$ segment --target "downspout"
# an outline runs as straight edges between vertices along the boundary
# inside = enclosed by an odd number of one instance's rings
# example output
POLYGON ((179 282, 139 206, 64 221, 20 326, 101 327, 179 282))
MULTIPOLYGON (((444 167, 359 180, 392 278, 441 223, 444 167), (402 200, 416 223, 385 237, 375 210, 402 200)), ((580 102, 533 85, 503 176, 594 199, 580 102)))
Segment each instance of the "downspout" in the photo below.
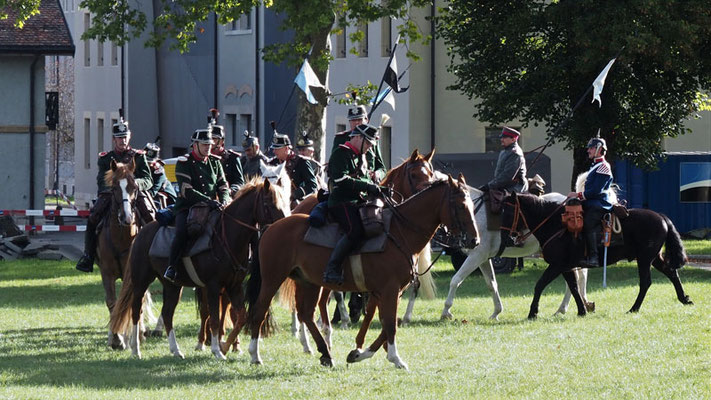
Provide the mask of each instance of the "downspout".
MULTIPOLYGON (((35 75, 34 70, 40 58, 40 55, 35 55, 30 67, 30 88, 29 99, 30 103, 29 108, 30 113, 29 124, 29 166, 30 164, 29 173, 30 173, 29 180, 29 205, 28 209, 34 209, 34 191, 35 177, 34 158, 35 160, 34 151, 34 147, 35 121, 34 117, 35 109, 35 75)), ((30 225, 34 225, 34 220, 31 216, 30 225)))
POLYGON ((436 87, 435 80, 435 45, 436 41, 435 36, 436 30, 436 26, 434 18, 436 13, 436 7, 435 5, 436 1, 431 2, 431 15, 430 25, 432 37, 430 44, 430 116, 430 142, 431 144, 430 149, 434 149, 436 144, 435 132, 436 128, 435 99, 435 91, 436 87))
POLYGON ((121 69, 120 73, 121 97, 121 110, 126 110, 125 105, 125 45, 124 45, 122 46, 121 47, 121 69))
POLYGON ((214 65, 214 72, 213 70, 214 78, 214 89, 213 87, 214 92, 213 107, 218 108, 218 62, 219 59, 218 54, 218 19, 216 11, 214 14, 214 57, 213 61, 214 65))
MULTIPOLYGON (((254 28, 255 35, 255 87, 254 94, 255 92, 254 101, 254 122, 253 129, 261 127, 260 122, 260 81, 260 49, 259 45, 260 27, 260 6, 255 6, 255 30, 254 28)), ((259 137, 259 130, 257 130, 255 137, 259 137)))

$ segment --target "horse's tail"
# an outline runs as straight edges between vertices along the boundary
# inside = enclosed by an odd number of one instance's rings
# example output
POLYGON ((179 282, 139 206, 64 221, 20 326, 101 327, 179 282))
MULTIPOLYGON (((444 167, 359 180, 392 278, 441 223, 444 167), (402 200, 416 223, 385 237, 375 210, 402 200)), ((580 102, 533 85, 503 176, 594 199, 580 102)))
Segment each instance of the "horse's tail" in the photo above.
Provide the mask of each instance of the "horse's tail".
MULTIPOLYGON (((247 321, 245 325, 245 331, 250 332, 253 324, 260 323, 256 321, 254 315, 254 306, 259 296, 261 285, 261 275, 260 264, 257 257, 253 257, 250 268, 250 277, 247 283, 246 296, 248 310, 247 321)), ((270 336, 275 329, 271 311, 269 310, 262 326, 261 331, 261 335, 265 337, 270 336)))
POLYGON ((281 285, 279 289, 279 303, 284 307, 291 311, 294 311, 296 307, 295 304, 295 283, 293 279, 287 278, 281 285))
POLYGON ((418 277, 420 284, 420 291, 424 299, 434 299, 436 295, 436 285, 431 273, 431 269, 427 270, 432 262, 431 259, 431 247, 429 243, 427 245, 421 253, 418 259, 418 272, 422 274, 425 270, 427 272, 418 277))
MULTIPOLYGON (((135 255, 133 251, 130 251, 127 264, 123 275, 121 291, 117 300, 111 312, 109 326, 111 331, 115 333, 123 333, 128 332, 132 321, 132 310, 134 287, 132 276, 132 267, 135 263, 134 257, 135 255)), ((143 302, 147 301, 144 295, 143 302)))
POLYGON ((685 265, 688 259, 682 242, 680 236, 680 235, 672 222, 666 215, 660 214, 668 226, 668 230, 665 245, 665 253, 664 260, 667 265, 673 269, 678 269, 685 265))

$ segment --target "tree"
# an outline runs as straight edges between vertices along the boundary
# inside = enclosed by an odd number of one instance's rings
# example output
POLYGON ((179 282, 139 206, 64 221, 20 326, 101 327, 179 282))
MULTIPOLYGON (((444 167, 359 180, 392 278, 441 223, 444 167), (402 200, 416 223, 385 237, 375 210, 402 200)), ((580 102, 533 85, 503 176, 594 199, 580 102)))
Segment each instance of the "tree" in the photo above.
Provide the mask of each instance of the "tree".
MULTIPOLYGON (((278 63, 285 61, 294 68, 300 66, 305 56, 310 53, 309 61, 320 80, 325 83, 331 57, 328 38, 331 33, 340 31, 346 27, 374 21, 384 17, 402 18, 404 23, 397 27, 404 40, 426 40, 408 14, 410 8, 429 4, 428 0, 382 0, 378 3, 366 0, 172 0, 153 0, 157 15, 150 25, 145 14, 125 0, 82 0, 80 6, 88 9, 93 15, 91 28, 82 35, 82 39, 94 39, 114 42, 120 45, 138 37, 147 29, 150 35, 145 45, 157 47, 168 41, 172 49, 187 51, 190 43, 196 42, 197 22, 206 21, 210 13, 216 13, 220 24, 225 24, 236 19, 253 8, 262 4, 285 16, 280 29, 294 31, 294 42, 274 45, 264 49, 264 59, 278 63)), ((324 111, 329 98, 325 90, 317 89, 312 92, 318 101, 317 105, 308 105, 303 94, 299 94, 297 131, 306 130, 313 132, 317 147, 317 158, 321 157, 323 130, 324 111)), ((14 8, 21 7, 24 11, 16 22, 20 23, 36 12, 40 0, 0 0, 0 12, 8 4, 14 8)), ((349 36, 354 40, 362 39, 362 33, 354 32, 349 36)), ((409 57, 416 58, 414 54, 408 52, 409 57)))
POLYGON ((711 89, 711 8, 706 0, 679 0, 671 1, 642 0, 633 2, 581 0, 538 1, 524 0, 451 0, 448 8, 440 10, 436 28, 447 44, 450 57, 449 71, 455 75, 456 81, 449 89, 459 90, 471 99, 476 98, 474 117, 496 124, 517 119, 525 125, 543 123, 548 127, 548 137, 563 122, 569 111, 604 67, 624 46, 624 50, 608 74, 602 96, 602 107, 591 103, 591 94, 568 123, 552 140, 564 142, 567 149, 574 149, 574 175, 583 170, 586 162, 583 146, 600 128, 610 150, 610 158, 625 157, 644 168, 653 168, 663 148, 663 137, 675 137, 686 132, 683 122, 705 106, 703 93, 711 89))

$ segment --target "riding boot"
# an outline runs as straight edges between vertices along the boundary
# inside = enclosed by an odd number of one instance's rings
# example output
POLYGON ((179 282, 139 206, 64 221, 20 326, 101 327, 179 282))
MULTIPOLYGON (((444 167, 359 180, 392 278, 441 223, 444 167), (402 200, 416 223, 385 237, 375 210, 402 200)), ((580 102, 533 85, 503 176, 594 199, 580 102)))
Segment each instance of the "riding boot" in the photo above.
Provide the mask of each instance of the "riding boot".
POLYGON ((80 271, 89 273, 93 272, 93 266, 95 258, 97 237, 96 239, 96 231, 95 233, 96 226, 89 221, 85 234, 85 241, 84 252, 79 260, 76 265, 76 269, 80 271))
POLYGON ((596 229, 592 229, 585 233, 588 252, 587 258, 583 259, 581 263, 583 267, 589 268, 593 268, 600 267, 599 260, 598 252, 599 238, 599 234, 596 229))
POLYGON ((337 243, 329 259, 323 278, 324 283, 331 283, 339 285, 343 284, 343 267, 342 265, 345 258, 350 252, 355 242, 346 235, 344 235, 337 243))

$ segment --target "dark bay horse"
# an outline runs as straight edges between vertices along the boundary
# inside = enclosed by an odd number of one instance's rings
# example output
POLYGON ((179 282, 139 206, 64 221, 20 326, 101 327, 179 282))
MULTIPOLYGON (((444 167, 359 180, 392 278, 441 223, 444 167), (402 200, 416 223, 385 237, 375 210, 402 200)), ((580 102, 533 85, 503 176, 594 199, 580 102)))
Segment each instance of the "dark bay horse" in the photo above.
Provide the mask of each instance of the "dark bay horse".
MULTIPOLYGON (((250 238, 259 231, 259 226, 265 226, 289 214, 288 197, 283 196, 277 185, 256 178, 243 186, 229 205, 222 211, 211 240, 212 249, 191 257, 190 261, 194 267, 195 275, 206 291, 210 313, 211 349, 217 359, 226 359, 219 346, 219 293, 224 289, 233 305, 244 305, 242 283, 248 271, 247 265, 250 238)), ((163 307, 161 311, 172 355, 184 358, 178 346, 173 328, 173 315, 182 291, 182 286, 199 286, 190 279, 188 273, 179 274, 179 287, 164 280, 163 275, 168 263, 167 258, 154 258, 149 256, 149 249, 160 224, 154 221, 141 230, 134 241, 124 278, 124 282, 118 302, 112 313, 110 326, 113 332, 124 331, 132 321, 131 347, 133 355, 141 358, 137 323, 140 317, 141 299, 150 284, 157 278, 163 283, 163 307)))
MULTIPOLYGON (((137 213, 135 207, 135 203, 138 192, 138 187, 133 176, 135 165, 132 160, 130 164, 117 163, 112 160, 111 167, 106 173, 104 178, 107 186, 111 188, 111 202, 110 209, 105 218, 97 239, 97 263, 99 267, 105 292, 105 301, 110 314, 116 302, 116 280, 122 277, 129 254, 131 244, 138 231, 137 213)), ((115 333, 109 330, 108 335, 108 345, 113 348, 125 349, 125 344, 121 333, 115 333)), ((151 312, 150 305, 146 309, 151 312)), ((150 313, 148 317, 154 317, 150 313)), ((150 304, 150 294, 148 300, 150 304)))
MULTIPOLYGON (((561 215, 564 210, 560 203, 545 201, 531 195, 514 193, 506 199, 503 206, 501 240, 508 243, 512 242, 512 236, 522 235, 527 231, 532 232, 542 245, 542 251, 545 261, 550 264, 536 284, 528 318, 533 320, 537 316, 540 296, 545 287, 559 275, 563 275, 578 307, 578 315, 586 315, 586 309, 577 288, 572 270, 582 256, 584 249, 582 234, 576 240, 573 235, 563 229, 561 225, 561 215)), ((630 209, 628 217, 620 221, 625 244, 608 248, 608 265, 624 259, 637 261, 640 284, 640 290, 630 312, 637 312, 640 308, 651 282, 651 265, 664 274, 674 285, 678 300, 684 304, 693 304, 684 291, 677 270, 686 263, 686 254, 678 232, 669 218, 664 215, 645 209, 630 209), (662 246, 665 246, 665 255, 662 254, 662 246)))
MULTIPOLYGON (((444 224, 454 233, 465 235, 469 245, 474 246, 478 239, 473 214, 473 206, 461 174, 459 183, 450 178, 434 182, 429 186, 395 207, 388 240, 382 253, 360 255, 365 285, 379 310, 383 329, 373 344, 364 351, 356 349, 347 357, 350 363, 371 357, 387 340, 387 359, 400 368, 408 368, 397 352, 395 337, 397 327, 396 312, 401 292, 414 278, 416 257, 431 239, 440 224, 444 224)), ((260 267, 252 270, 247 293, 249 301, 248 318, 251 334, 249 349, 252 364, 262 364, 259 352, 259 338, 272 298, 286 277, 294 278, 301 294, 297 299, 297 311, 301 319, 305 321, 321 355, 320 362, 328 367, 333 365, 330 349, 314 322, 314 311, 323 286, 333 290, 358 291, 353 275, 354 267, 349 259, 344 264, 344 283, 339 286, 324 283, 322 279, 325 267, 332 250, 303 242, 304 235, 309 226, 306 214, 295 214, 273 224, 262 236, 259 248, 260 267)))

